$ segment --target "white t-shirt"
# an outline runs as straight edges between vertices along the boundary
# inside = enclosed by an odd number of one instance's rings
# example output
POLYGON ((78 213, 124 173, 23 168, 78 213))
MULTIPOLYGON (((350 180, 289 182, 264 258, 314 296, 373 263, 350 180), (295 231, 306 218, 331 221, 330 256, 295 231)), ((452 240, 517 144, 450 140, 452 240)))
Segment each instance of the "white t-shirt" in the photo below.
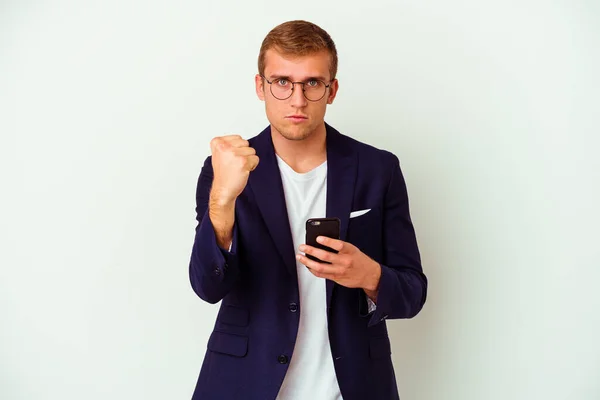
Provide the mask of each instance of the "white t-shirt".
MULTIPOLYGON (((299 290, 299 306, 300 316, 298 334, 288 370, 276 400, 338 400, 342 399, 334 367, 328 333, 325 279, 315 277, 304 265, 296 261, 299 290)), ((305 224, 307 219, 326 217, 327 161, 307 173, 297 173, 277 155, 286 202, 294 247, 297 254, 299 246, 305 242, 305 224)))

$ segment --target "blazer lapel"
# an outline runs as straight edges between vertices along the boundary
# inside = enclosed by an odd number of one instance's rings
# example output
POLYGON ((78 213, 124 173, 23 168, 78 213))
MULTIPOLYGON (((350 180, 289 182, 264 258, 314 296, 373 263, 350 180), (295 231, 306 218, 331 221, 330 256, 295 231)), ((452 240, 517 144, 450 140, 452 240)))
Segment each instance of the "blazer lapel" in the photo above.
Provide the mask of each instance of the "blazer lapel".
MULTIPOLYGON (((353 149, 349 146, 349 141, 342 135, 332 127, 326 124, 327 136, 327 164, 328 168, 327 179, 327 189, 326 212, 327 217, 335 217, 340 219, 340 240, 346 240, 350 211, 351 213, 357 169, 357 156, 353 149)), ((326 280, 327 307, 329 310, 333 291, 335 285, 334 281, 326 280)))
POLYGON ((270 125, 252 141, 251 145, 256 151, 259 161, 257 168, 249 174, 249 183, 257 203, 258 207, 267 226, 269 232, 284 263, 293 277, 297 279, 295 252, 292 239, 284 192, 279 169, 276 158, 271 136, 270 125))

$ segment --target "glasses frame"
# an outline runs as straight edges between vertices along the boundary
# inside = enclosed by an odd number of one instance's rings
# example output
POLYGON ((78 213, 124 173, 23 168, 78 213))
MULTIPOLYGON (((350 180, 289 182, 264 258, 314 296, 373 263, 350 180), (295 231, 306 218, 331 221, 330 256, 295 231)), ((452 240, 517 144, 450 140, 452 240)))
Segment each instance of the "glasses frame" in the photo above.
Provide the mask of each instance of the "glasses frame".
MULTIPOLYGON (((293 95, 296 83, 302 85, 302 92, 304 97, 309 101, 313 102, 317 102, 323 99, 327 93, 327 89, 331 86, 335 79, 331 80, 329 84, 325 84, 325 82, 319 79, 315 79, 313 78, 309 80, 315 80, 320 82, 325 85, 325 89, 322 96, 316 100, 309 99, 306 95, 304 85, 308 82, 297 82, 289 81, 292 85, 292 89, 289 96, 285 98, 280 98, 275 95, 272 90, 272 84, 275 80, 269 81, 263 74, 258 74, 270 85, 270 91, 274 98, 281 100, 287 100, 293 95)), ((282 79, 281 77, 277 79, 282 79)))

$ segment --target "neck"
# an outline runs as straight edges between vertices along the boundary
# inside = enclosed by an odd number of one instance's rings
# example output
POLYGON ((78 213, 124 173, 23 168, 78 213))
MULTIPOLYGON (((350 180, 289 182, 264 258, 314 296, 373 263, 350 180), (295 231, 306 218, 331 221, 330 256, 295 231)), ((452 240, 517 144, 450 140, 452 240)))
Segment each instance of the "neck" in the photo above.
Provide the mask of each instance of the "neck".
POLYGON ((287 139, 278 132, 271 126, 271 134, 275 152, 284 161, 294 170, 299 173, 305 173, 315 168, 323 163, 327 159, 326 142, 326 133, 325 124, 323 123, 318 128, 305 138, 300 140, 291 140, 287 139))

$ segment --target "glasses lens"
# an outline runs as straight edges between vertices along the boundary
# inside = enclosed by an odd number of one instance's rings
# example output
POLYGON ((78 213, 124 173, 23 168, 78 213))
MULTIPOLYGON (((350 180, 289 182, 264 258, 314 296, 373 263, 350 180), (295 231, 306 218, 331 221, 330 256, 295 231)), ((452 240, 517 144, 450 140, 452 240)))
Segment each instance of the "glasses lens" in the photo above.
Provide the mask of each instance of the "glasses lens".
POLYGON ((307 99, 313 101, 317 101, 321 99, 325 94, 326 90, 326 86, 323 81, 315 80, 309 80, 304 85, 304 93, 307 99))
POLYGON ((271 88, 271 92, 275 98, 283 100, 289 98, 292 93, 292 84, 289 80, 285 79, 275 79, 270 86, 271 88))

